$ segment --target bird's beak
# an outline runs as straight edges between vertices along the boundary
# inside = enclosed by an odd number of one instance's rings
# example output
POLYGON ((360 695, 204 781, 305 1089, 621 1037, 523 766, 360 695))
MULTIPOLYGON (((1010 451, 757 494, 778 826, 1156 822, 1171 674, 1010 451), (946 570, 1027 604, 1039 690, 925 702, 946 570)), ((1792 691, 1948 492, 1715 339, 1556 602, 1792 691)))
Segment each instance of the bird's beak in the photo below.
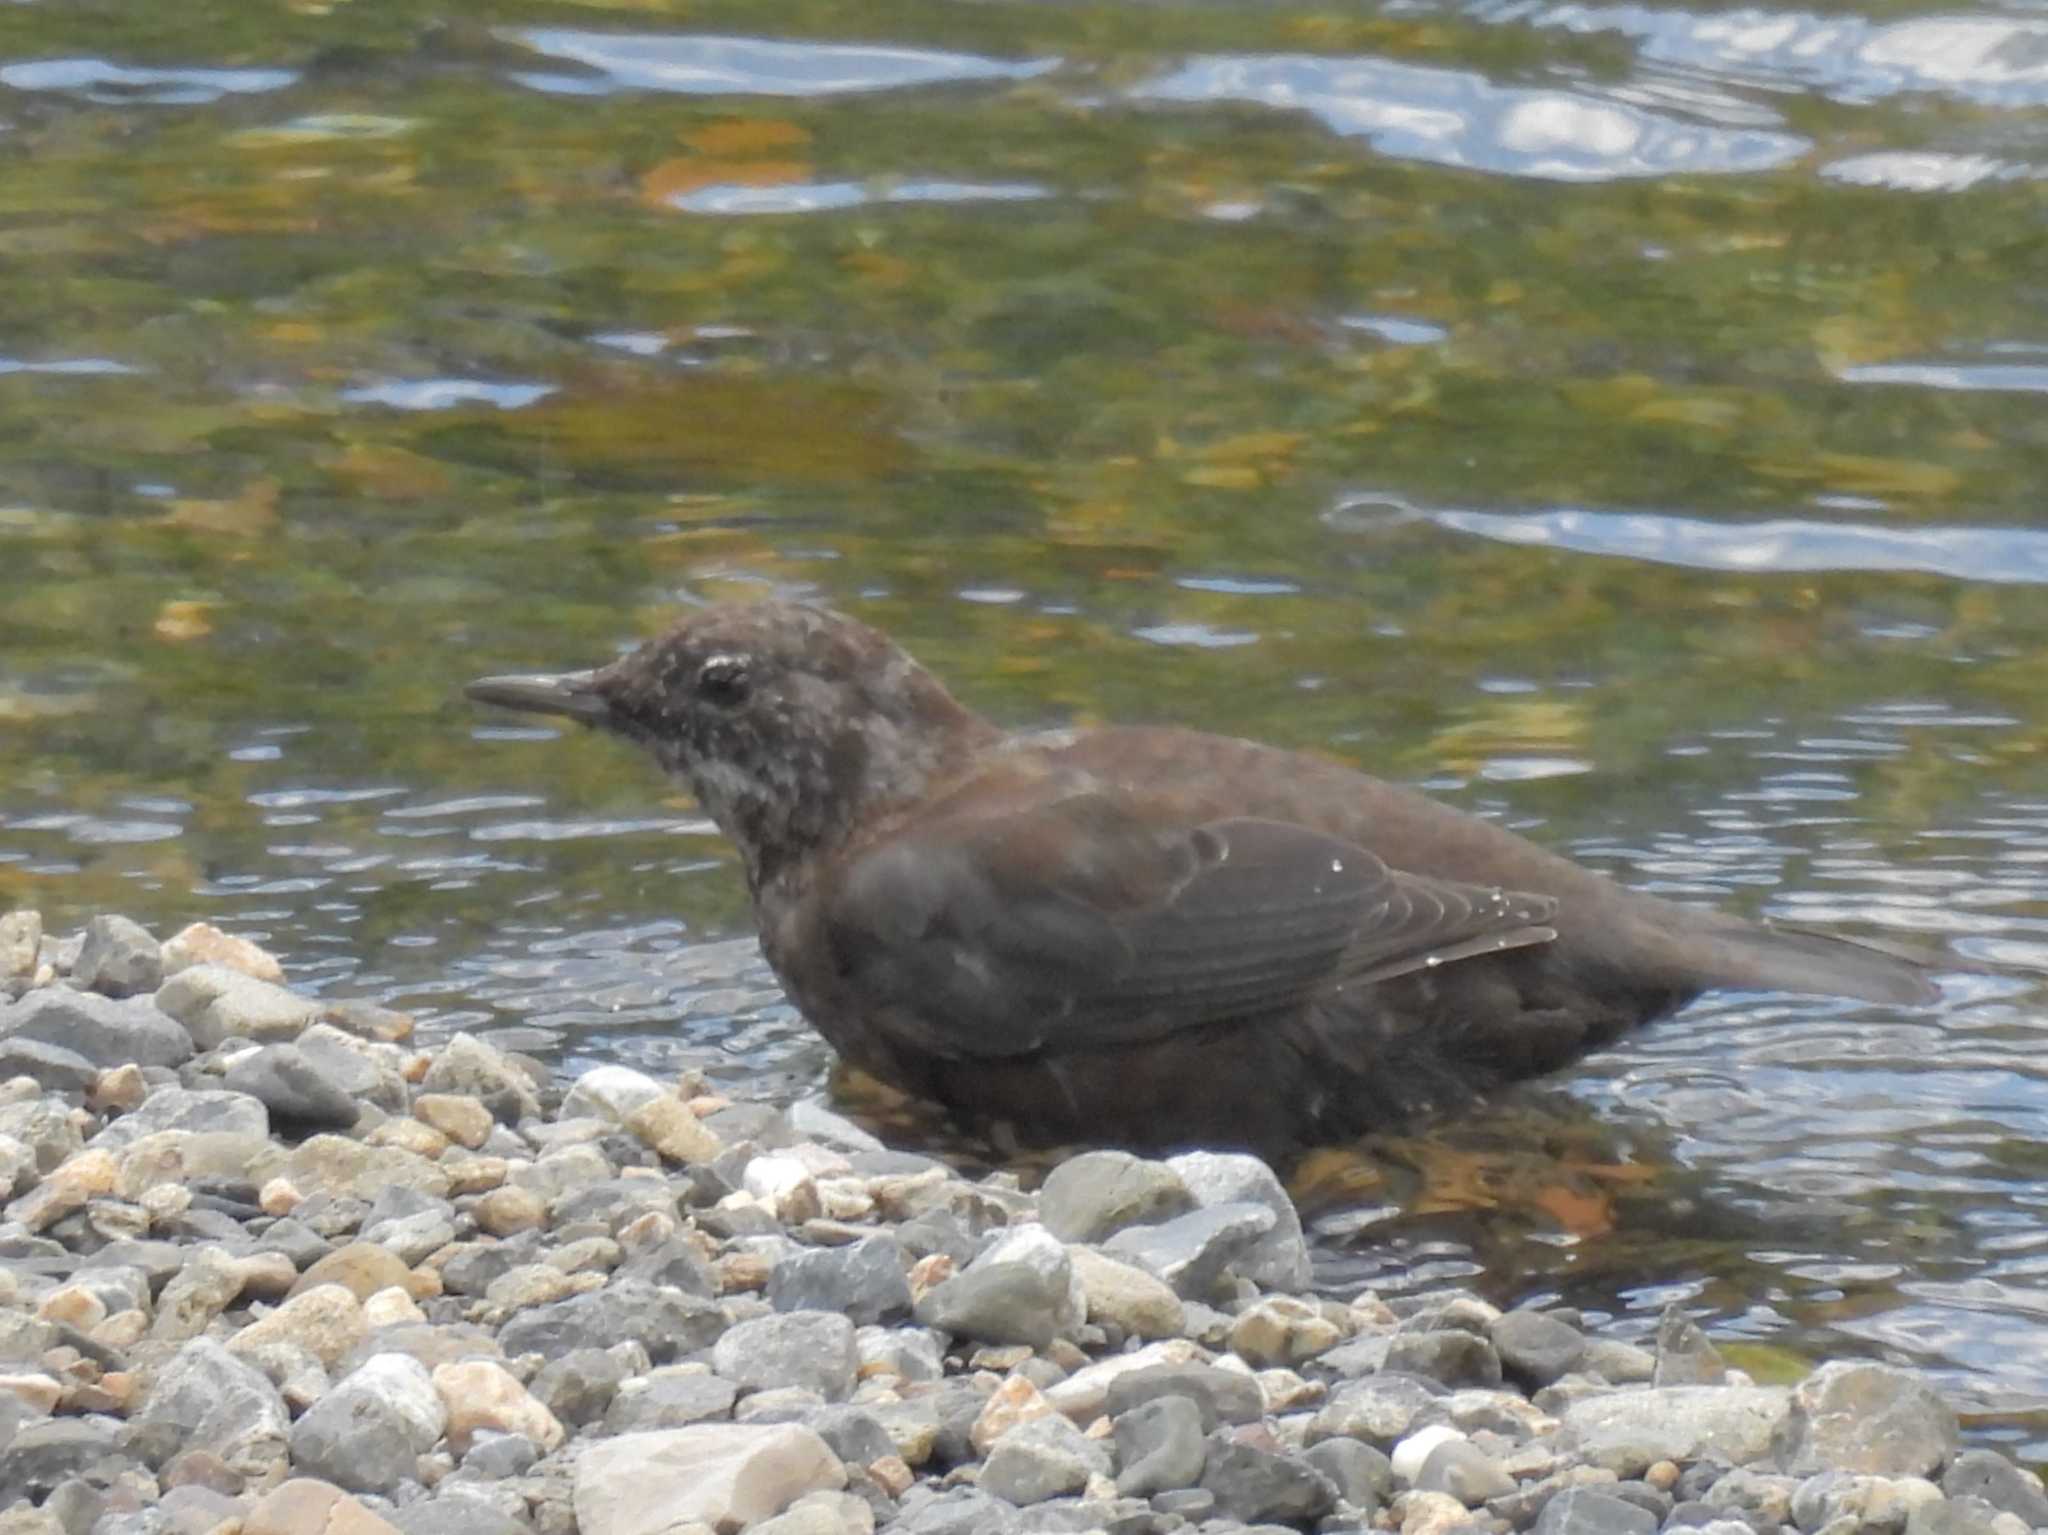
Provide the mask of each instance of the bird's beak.
POLYGON ((503 675, 480 678, 465 685, 464 692, 469 699, 525 712, 566 716, 593 727, 608 724, 611 718, 610 704, 596 686, 596 671, 582 671, 559 674, 503 675))

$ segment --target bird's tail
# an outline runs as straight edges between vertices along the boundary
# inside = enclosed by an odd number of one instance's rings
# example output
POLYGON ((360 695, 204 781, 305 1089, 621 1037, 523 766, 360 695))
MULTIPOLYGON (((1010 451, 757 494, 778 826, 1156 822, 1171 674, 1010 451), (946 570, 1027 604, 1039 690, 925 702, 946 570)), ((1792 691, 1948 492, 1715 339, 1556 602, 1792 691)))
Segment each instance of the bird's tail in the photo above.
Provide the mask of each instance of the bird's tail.
POLYGON ((1879 1003, 1926 1005, 1940 996, 1929 972, 1938 968, 1968 968, 1963 962, 1945 960, 1938 952, 1913 950, 1909 945, 1848 938, 1793 928, 1744 923, 1706 933, 1692 958, 1709 986, 1841 996, 1879 1003))

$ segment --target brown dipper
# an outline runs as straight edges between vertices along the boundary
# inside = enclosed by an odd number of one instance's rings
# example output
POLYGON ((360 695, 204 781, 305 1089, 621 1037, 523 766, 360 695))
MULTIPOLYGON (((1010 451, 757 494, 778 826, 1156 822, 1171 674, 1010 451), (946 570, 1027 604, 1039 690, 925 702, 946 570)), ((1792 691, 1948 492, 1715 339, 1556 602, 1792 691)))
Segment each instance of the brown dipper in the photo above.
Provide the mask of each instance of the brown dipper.
POLYGON ((1633 892, 1493 824, 1331 762, 1238 739, 1155 726, 1008 735, 970 711, 884 634, 830 610, 774 600, 699 610, 636 651, 592 672, 482 678, 465 690, 474 700, 580 720, 638 742, 688 788, 742 854, 765 954, 800 1010, 845 1058, 882 1080, 1035 1142, 1248 1146, 1273 1154, 1344 1138, 1566 1064, 1712 987, 1776 990, 1918 1005, 1937 995, 1921 964, 1844 939, 1758 924, 1633 892))

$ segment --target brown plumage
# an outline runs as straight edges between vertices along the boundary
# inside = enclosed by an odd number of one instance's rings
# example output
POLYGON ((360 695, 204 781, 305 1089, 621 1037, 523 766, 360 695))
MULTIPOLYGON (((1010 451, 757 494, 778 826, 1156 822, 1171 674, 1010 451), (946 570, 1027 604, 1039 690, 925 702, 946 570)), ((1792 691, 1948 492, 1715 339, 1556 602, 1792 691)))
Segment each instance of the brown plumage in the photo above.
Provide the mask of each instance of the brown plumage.
POLYGON ((1158 726, 1008 735, 968 710, 881 633, 810 605, 767 602, 698 611, 635 652, 591 673, 480 679, 467 690, 477 700, 574 718, 639 742, 688 787, 742 854, 766 955, 806 1018, 850 1061, 888 1082, 1035 1141, 1248 1146, 1274 1153, 1340 1138, 1564 1065, 1712 987, 1784 990, 1917 1005, 1936 995, 1921 964, 1847 939, 1767 927, 1628 890, 1495 825, 1337 764, 1240 740, 1158 726))

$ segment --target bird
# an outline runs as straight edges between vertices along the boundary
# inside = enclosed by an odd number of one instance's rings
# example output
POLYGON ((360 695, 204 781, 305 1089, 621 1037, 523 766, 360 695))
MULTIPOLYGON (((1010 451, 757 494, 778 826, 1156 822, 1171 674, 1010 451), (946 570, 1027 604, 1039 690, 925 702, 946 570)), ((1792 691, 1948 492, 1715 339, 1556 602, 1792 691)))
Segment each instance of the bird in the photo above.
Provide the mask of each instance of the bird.
POLYGON ((481 677, 464 689, 472 701, 572 720, 639 745, 688 790, 739 854, 765 956, 802 1016, 851 1065, 1009 1144, 1244 1149, 1276 1159, 1462 1108, 1509 1082, 1551 1073, 1714 988, 1773 991, 1922 1006, 1937 998, 1928 960, 1825 933, 1780 927, 1635 891, 1488 820, 1320 756, 1164 724, 1008 732, 956 700, 942 682, 878 629, 826 607, 777 598, 697 608, 644 645, 590 671, 481 677))

